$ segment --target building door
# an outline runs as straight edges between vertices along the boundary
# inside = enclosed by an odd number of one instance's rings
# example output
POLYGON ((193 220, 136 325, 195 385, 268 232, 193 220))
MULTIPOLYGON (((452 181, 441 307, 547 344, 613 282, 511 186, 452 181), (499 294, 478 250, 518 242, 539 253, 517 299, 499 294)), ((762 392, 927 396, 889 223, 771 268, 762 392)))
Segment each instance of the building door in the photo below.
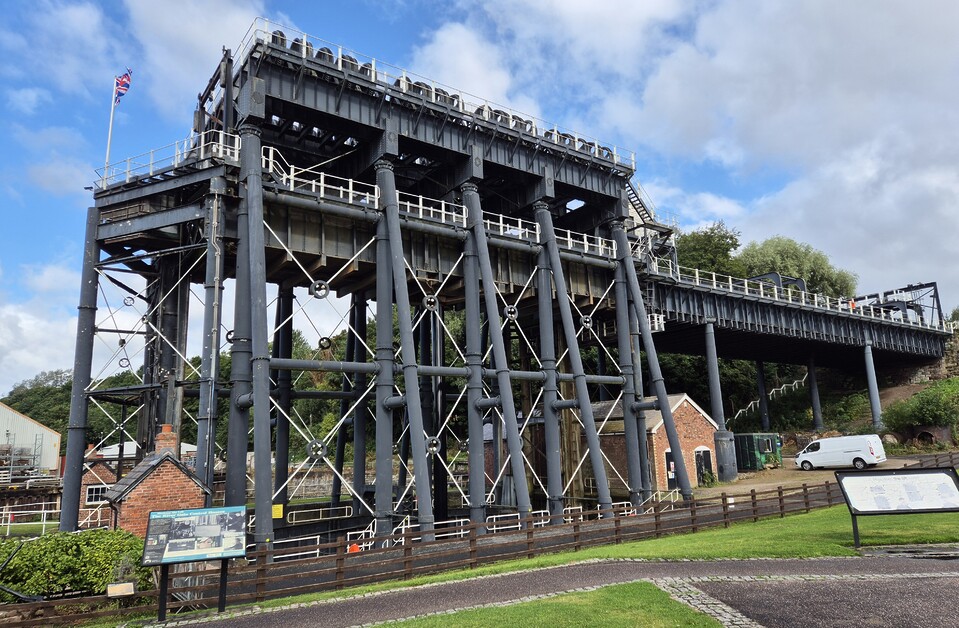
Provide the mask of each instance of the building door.
POLYGON ((674 458, 671 451, 667 450, 665 453, 666 470, 667 482, 667 490, 677 489, 678 485, 676 478, 674 458))
POLYGON ((695 453, 695 459, 697 479, 697 485, 702 486, 705 482, 705 475, 708 471, 712 476, 713 472, 711 461, 711 452, 708 450, 697 450, 695 453))

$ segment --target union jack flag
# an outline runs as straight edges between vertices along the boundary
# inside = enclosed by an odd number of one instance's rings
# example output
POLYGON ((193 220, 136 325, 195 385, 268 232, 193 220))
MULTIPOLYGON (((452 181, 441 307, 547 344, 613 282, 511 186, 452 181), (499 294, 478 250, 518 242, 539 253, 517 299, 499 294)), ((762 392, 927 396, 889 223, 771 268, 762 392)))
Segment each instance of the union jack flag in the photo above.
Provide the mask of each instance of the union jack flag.
POLYGON ((130 87, 132 78, 132 70, 128 67, 124 74, 115 78, 115 106, 119 104, 121 97, 126 94, 130 87))

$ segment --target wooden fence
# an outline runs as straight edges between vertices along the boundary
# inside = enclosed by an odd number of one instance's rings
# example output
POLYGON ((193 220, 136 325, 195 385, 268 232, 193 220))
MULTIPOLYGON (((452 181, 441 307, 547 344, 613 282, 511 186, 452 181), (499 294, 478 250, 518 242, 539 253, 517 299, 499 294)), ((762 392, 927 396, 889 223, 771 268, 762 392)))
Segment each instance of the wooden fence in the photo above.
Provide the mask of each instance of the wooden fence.
MULTIPOLYGON (((712 527, 727 527, 735 521, 754 521, 844 503, 838 484, 831 482, 819 485, 772 489, 675 503, 661 503, 647 512, 634 513, 632 509, 601 513, 597 511, 578 513, 573 517, 560 515, 526 519, 525 528, 484 535, 481 525, 473 524, 435 530, 438 540, 430 540, 418 530, 379 539, 363 551, 342 536, 334 542, 280 548, 249 553, 246 560, 235 560, 229 569, 228 604, 234 605, 392 580, 407 580, 420 575, 513 559, 532 558, 538 555, 696 531, 712 527)), ((60 624, 100 617, 158 612, 158 590, 149 590, 119 602, 103 595, 0 606, 0 623, 23 626, 60 624)), ((170 611, 217 608, 219 562, 183 564, 172 574, 167 607, 170 611)))

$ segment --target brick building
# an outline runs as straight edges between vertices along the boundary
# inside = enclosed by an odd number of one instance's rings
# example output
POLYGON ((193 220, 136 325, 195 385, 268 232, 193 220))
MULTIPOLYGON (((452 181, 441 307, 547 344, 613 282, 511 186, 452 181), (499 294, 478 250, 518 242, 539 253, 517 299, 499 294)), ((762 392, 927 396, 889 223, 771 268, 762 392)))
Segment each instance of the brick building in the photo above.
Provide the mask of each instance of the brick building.
POLYGON ((109 489, 113 487, 117 481, 116 469, 108 462, 95 456, 91 447, 87 454, 87 458, 85 462, 85 469, 80 481, 80 505, 78 523, 79 528, 84 529, 108 526, 112 523, 111 511, 105 499, 105 495, 109 489))
MULTIPOLYGON (((701 485, 706 472, 716 476, 714 434, 718 427, 708 414, 685 393, 668 396, 691 486, 695 487, 701 485)), ((621 402, 608 401, 593 403, 593 409, 598 426, 605 420, 606 424, 600 435, 602 449, 607 459, 607 470, 612 495, 622 499, 628 496, 627 488, 611 467, 615 467, 625 479, 627 466, 621 402)), ((677 487, 672 464, 673 459, 661 413, 657 411, 646 411, 647 439, 648 453, 651 467, 650 474, 653 490, 666 491, 677 487)), ((582 444, 585 451, 585 437, 582 444)))
POLYGON ((147 457, 105 493, 104 497, 114 512, 114 526, 129 531, 145 539, 149 513, 153 511, 201 508, 205 506, 205 497, 210 491, 193 472, 173 455, 177 448, 177 435, 171 431, 171 426, 165 424, 161 433, 156 436, 156 452, 147 457))

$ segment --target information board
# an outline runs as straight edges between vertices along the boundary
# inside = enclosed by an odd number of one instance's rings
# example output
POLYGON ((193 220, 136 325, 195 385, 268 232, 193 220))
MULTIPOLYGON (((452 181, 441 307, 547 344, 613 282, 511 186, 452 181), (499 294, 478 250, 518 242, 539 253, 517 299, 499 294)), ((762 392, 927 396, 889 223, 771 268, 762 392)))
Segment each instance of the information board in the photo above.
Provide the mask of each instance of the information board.
POLYGON ((246 556, 246 510, 245 506, 163 511, 150 512, 142 564, 146 566, 153 566, 194 561, 223 559, 246 556))
POLYGON ((852 514, 859 515, 959 511, 959 476, 954 468, 931 468, 927 469, 904 469, 888 471, 837 471, 836 476, 852 514))

